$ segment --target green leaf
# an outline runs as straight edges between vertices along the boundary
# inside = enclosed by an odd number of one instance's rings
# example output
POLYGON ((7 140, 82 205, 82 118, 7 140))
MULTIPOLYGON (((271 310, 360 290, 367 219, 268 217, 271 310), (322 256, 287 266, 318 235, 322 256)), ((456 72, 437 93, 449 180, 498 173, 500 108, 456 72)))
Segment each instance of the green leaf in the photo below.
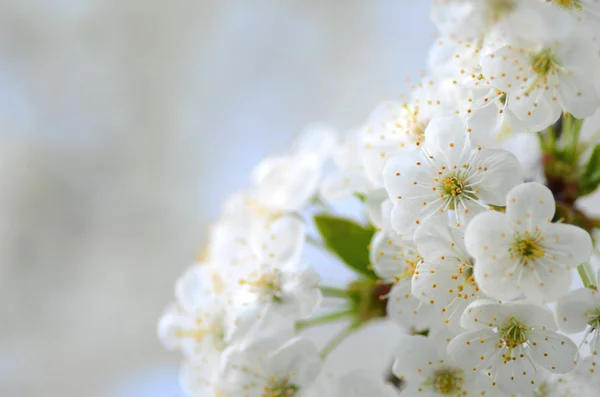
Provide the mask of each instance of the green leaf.
POLYGON ((584 167, 584 171, 580 181, 580 185, 582 189, 583 193, 588 194, 594 191, 600 184, 600 144, 597 144, 594 148, 590 157, 587 163, 584 167))
POLYGON ((326 247, 334 253, 346 264, 351 268, 360 274, 370 279, 377 279, 376 274, 370 269, 369 260, 369 245, 376 230, 371 226, 366 227, 354 221, 344 218, 337 217, 327 214, 316 214, 314 220, 317 228, 323 240, 326 247))

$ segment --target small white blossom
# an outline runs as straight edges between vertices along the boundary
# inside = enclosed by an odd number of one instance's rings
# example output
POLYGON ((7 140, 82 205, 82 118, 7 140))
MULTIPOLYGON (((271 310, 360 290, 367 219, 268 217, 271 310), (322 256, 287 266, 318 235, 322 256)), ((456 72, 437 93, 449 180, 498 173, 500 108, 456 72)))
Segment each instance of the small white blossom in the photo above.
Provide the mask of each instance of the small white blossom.
POLYGON ((551 223, 555 210, 554 197, 548 188, 538 183, 525 183, 514 188, 508 193, 506 213, 492 211, 478 215, 467 227, 465 238, 466 247, 477 263, 474 271, 475 279, 483 292, 496 299, 509 300, 524 296, 537 303, 554 301, 567 292, 571 282, 571 269, 590 258, 592 247, 591 238, 587 232, 576 226, 558 223, 551 223))
POLYGON ((466 225, 471 217, 480 212, 489 210, 488 205, 504 205, 506 193, 513 187, 523 181, 521 165, 509 151, 486 149, 471 144, 463 118, 455 117, 434 119, 429 125, 425 133, 425 142, 419 151, 390 159, 384 170, 385 187, 394 203, 392 214, 392 226, 401 237, 411 239, 417 226, 434 215, 446 215, 452 210, 455 226, 466 225))
POLYGON ((216 358, 225 347, 229 336, 226 299, 218 290, 215 284, 211 285, 212 278, 211 269, 207 269, 207 265, 191 267, 178 281, 176 290, 177 302, 169 307, 162 316, 159 325, 159 336, 165 346, 171 349, 179 348, 187 357, 197 355, 216 358))
POLYGON ((435 217, 426 221, 415 231, 415 243, 419 252, 423 252, 423 259, 419 261, 412 277, 412 294, 425 303, 431 305, 450 327, 460 330, 460 318, 466 307, 473 301, 480 298, 480 293, 473 274, 474 261, 468 253, 463 241, 464 237, 461 229, 449 227, 444 219, 435 217))
POLYGON ((239 289, 232 298, 234 304, 241 312, 248 311, 258 313, 264 313, 274 311, 284 316, 295 320, 304 319, 311 316, 318 307, 322 298, 319 286, 319 277, 315 270, 300 258, 305 238, 305 228, 302 221, 292 216, 278 218, 271 223, 260 233, 255 233, 247 237, 243 259, 229 269, 230 275, 239 285, 239 289))
POLYGON ((467 330, 453 339, 448 346, 449 353, 459 364, 474 371, 481 370, 490 378, 490 384, 509 394, 530 394, 539 384, 541 375, 537 369, 538 365, 553 373, 567 373, 575 367, 577 347, 569 338, 555 332, 556 326, 552 313, 546 308, 522 302, 499 304, 492 301, 480 300, 472 303, 465 311, 461 319, 461 326, 467 330))
POLYGON ((276 349, 254 348, 247 349, 231 348, 225 352, 221 369, 220 386, 224 397, 296 397, 307 396, 306 392, 319 374, 321 366, 321 361, 318 350, 314 344, 306 339, 296 338, 289 341, 276 349))
POLYGON ((567 112, 579 118, 591 116, 598 109, 599 103, 598 95, 594 87, 594 74, 598 67, 599 61, 598 54, 590 50, 593 44, 586 36, 572 35, 560 40, 533 42, 518 39, 500 48, 488 51, 481 57, 482 74, 497 91, 500 98, 504 98, 509 109, 519 120, 531 129, 539 129, 549 126, 558 120, 562 112, 567 112))

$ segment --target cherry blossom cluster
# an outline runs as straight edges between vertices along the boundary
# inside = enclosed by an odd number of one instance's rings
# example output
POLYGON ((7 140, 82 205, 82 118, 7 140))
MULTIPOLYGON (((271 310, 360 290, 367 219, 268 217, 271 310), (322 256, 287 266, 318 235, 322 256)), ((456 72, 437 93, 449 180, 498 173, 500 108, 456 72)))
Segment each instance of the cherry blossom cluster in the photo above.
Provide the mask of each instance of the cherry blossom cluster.
POLYGON ((231 194, 210 230, 199 259, 176 283, 176 301, 166 309, 159 323, 159 335, 165 346, 182 353, 181 384, 192 397, 303 397, 480 396, 559 397, 600 395, 600 370, 596 370, 600 348, 600 274, 593 270, 594 230, 600 227, 600 221, 585 213, 577 199, 594 193, 600 184, 600 145, 595 137, 584 139, 581 131, 600 106, 600 0, 434 0, 431 16, 440 33, 430 51, 427 73, 402 101, 386 101, 375 108, 363 125, 342 135, 324 125, 313 125, 301 133, 289 152, 264 159, 252 172, 248 188, 231 194), (398 325, 390 376, 371 369, 324 371, 330 353, 349 335, 375 321, 391 321, 398 325), (319 263, 310 263, 308 246, 327 254, 356 273, 356 280, 344 287, 322 284, 319 263), (347 326, 324 347, 319 347, 303 333, 306 328, 343 321, 347 326), (351 201, 360 207, 354 217, 339 214, 335 206, 351 201))

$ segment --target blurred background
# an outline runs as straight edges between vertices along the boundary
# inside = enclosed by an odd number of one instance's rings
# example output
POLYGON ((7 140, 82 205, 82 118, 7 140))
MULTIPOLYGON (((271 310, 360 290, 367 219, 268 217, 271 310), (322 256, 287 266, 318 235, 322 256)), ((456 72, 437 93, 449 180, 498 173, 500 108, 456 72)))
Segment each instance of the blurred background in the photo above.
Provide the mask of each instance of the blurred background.
MULTIPOLYGON (((265 155, 287 149, 296 133, 309 123, 321 120, 341 130, 357 127, 384 95, 395 97, 406 91, 406 77, 419 78, 434 31, 427 16, 431 1, 397 0, 351 1, 276 1, 32 0, 2 0, 0 8, 0 396, 121 397, 181 396, 177 383, 178 354, 164 351, 156 337, 156 322, 166 304, 173 299, 174 281, 195 258, 207 222, 218 214, 220 203, 231 190, 244 186, 251 168, 265 155)), ((385 330, 376 330, 372 339, 385 342, 385 330)), ((377 353, 372 350, 353 352, 360 356, 377 353)), ((391 346, 379 343, 385 353, 391 346)))

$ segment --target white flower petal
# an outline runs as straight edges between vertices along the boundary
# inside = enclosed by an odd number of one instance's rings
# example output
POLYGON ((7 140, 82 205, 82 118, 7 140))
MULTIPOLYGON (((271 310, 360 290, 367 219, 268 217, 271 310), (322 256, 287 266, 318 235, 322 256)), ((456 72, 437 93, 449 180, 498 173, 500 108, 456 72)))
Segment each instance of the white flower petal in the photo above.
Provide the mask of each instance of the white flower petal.
POLYGON ((600 307, 600 296, 597 291, 587 288, 580 288, 570 292, 568 295, 558 300, 556 307, 556 315, 558 325, 562 332, 571 333, 575 333, 583 331, 587 328, 589 320, 587 314, 592 313, 600 307))
POLYGON ((535 363, 554 373, 558 373, 562 374, 571 371, 575 366, 575 361, 578 350, 577 345, 569 338, 560 334, 540 328, 537 328, 531 331, 528 344, 531 351, 530 356, 535 363))
POLYGON ((430 122, 425 131, 425 148, 428 154, 443 162, 449 166, 456 165, 461 165, 461 161, 464 151, 470 149, 471 145, 469 141, 467 132, 468 128, 466 123, 462 117, 458 116, 451 116, 449 117, 441 117, 435 118, 430 122))
POLYGON ((466 329, 469 330, 490 329, 501 326, 511 316, 497 302, 485 299, 480 299, 470 304, 464 312, 461 318, 461 326, 466 329))
POLYGON ((394 233, 376 232, 371 243, 370 256, 371 263, 376 273, 385 280, 391 280, 397 277, 401 277, 410 279, 419 259, 417 251, 412 242, 400 238, 394 233))
POLYGON ((488 204, 504 206, 506 202, 506 196, 511 189, 519 184, 523 183, 523 169, 516 156, 508 151, 497 149, 485 149, 481 151, 476 165, 484 170, 474 176, 475 179, 481 179, 481 181, 477 186, 479 189, 478 197, 488 204), (493 173, 493 177, 489 176, 493 173))
POLYGON ((551 191, 545 186, 539 183, 534 182, 530 182, 516 186, 508 193, 506 213, 513 224, 524 230, 534 231, 536 226, 552 220, 555 212, 555 201, 551 191))
POLYGON ((544 327, 550 330, 556 330, 557 328, 552 312, 545 306, 536 305, 526 301, 518 301, 514 302, 508 302, 498 306, 505 312, 505 316, 515 317, 519 322, 529 327, 544 327))
POLYGON ((555 264, 564 266, 568 268, 576 267, 580 264, 589 260, 592 252, 592 242, 591 237, 588 232, 576 226, 572 225, 556 223, 543 225, 542 231, 545 239, 543 245, 548 251, 546 255, 543 259, 548 260, 555 264))
POLYGON ((386 211, 389 205, 389 212, 385 211, 383 207, 384 202, 389 201, 388 195, 385 189, 381 188, 373 190, 366 195, 365 205, 369 218, 374 225, 383 229, 385 224, 389 224, 389 219, 391 210, 391 203, 386 205, 386 211))
POLYGON ((408 381, 417 381, 427 379, 433 372, 440 358, 444 358, 445 354, 440 355, 440 350, 437 341, 431 341, 428 337, 418 336, 403 336, 399 338, 398 345, 394 350, 394 355, 395 359, 392 370, 394 374, 401 379, 405 379, 408 381))
POLYGON ((590 79, 575 73, 560 73, 560 83, 558 87, 558 93, 564 110, 578 118, 585 118, 594 115, 600 104, 599 98, 594 86, 590 83, 590 79))
MULTIPOLYGON (((540 380, 540 373, 528 357, 523 347, 517 347, 512 353, 513 360, 508 360, 506 363, 501 360, 497 365, 495 373, 491 375, 499 389, 510 395, 515 394, 528 396, 532 395, 533 391, 539 386, 540 380)), ((490 372, 486 372, 488 375, 490 372)))
POLYGON ((314 343, 304 338, 295 338, 281 347, 270 357, 269 364, 271 371, 270 375, 280 378, 286 378, 291 379, 289 383, 301 387, 306 387, 316 379, 321 369, 321 361, 319 352, 314 343))
POLYGON ((275 220, 271 223, 260 233, 258 232, 250 237, 250 243, 256 253, 263 262, 277 265, 296 260, 299 258, 305 241, 305 225, 301 220, 293 216, 284 216, 275 220))
POLYGON ((566 294, 570 287, 572 280, 571 271, 564 267, 558 266, 555 264, 547 263, 543 265, 539 265, 545 261, 543 259, 529 265, 522 265, 521 288, 526 298, 532 302, 539 304, 555 301, 566 294))
POLYGON ((442 216, 437 216, 424 221, 417 229, 414 236, 414 241, 419 252, 423 252, 424 258, 432 261, 436 261, 443 257, 452 257, 464 259, 468 259, 468 254, 464 242, 464 235, 462 230, 449 227, 446 219, 442 216))
POLYGON ((409 330, 413 328, 419 331, 430 328, 432 324, 436 323, 436 318, 433 313, 433 309, 429 305, 421 303, 418 299, 413 296, 411 292, 411 283, 408 281, 401 281, 394 285, 391 290, 388 297, 387 309, 388 317, 401 328, 405 330, 409 330))
POLYGON ((482 329, 463 333, 455 337, 448 345, 448 354, 466 371, 475 371, 486 368, 493 363, 494 357, 496 354, 496 347, 499 339, 496 333, 490 329, 482 329))

